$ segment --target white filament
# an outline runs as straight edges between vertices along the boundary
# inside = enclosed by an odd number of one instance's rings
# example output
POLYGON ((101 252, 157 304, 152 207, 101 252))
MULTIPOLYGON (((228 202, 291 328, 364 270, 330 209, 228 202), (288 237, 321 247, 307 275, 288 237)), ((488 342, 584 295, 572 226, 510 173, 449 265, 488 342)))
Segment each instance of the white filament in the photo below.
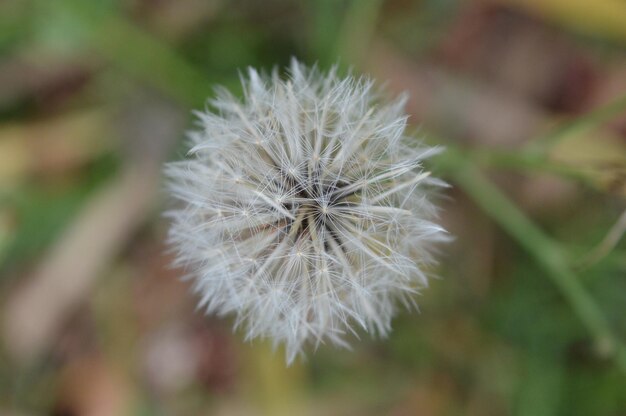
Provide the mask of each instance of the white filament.
POLYGON ((439 150, 421 146, 405 133, 406 116, 402 111, 404 100, 388 103, 381 102, 370 81, 348 77, 340 80, 332 69, 326 76, 293 60, 287 81, 280 78, 276 72, 265 78, 251 68, 244 82, 244 100, 238 100, 223 90, 211 103, 217 112, 197 113, 202 129, 189 134, 191 148, 188 159, 167 165, 170 191, 181 204, 167 214, 173 219, 168 240, 177 251, 177 264, 186 267, 207 313, 235 314, 237 327, 243 327, 247 339, 266 337, 286 345, 287 363, 291 363, 308 340, 316 345, 327 340, 345 347, 344 337, 354 322, 366 330, 386 335, 399 300, 410 305, 413 294, 427 283, 423 267, 433 262, 431 254, 434 243, 447 239, 444 229, 432 221, 436 208, 429 202, 427 189, 443 184, 422 169, 422 161, 439 150))

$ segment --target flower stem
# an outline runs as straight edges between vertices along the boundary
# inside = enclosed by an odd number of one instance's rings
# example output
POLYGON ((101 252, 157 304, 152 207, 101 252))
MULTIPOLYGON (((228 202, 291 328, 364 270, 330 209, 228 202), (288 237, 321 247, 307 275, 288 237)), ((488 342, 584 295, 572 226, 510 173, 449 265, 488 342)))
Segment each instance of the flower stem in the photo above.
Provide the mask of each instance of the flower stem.
POLYGON ((529 253, 544 270, 571 306, 585 327, 593 337, 600 353, 614 356, 621 370, 626 373, 626 349, 613 332, 609 323, 603 313, 569 265, 565 253, 557 243, 549 237, 475 167, 464 158, 462 154, 453 151, 447 153, 446 162, 453 179, 481 209, 495 221, 529 253))
POLYGON ((530 141, 525 148, 525 151, 535 155, 544 155, 559 142, 568 138, 574 136, 588 132, 626 111, 626 95, 623 95, 614 101, 591 111, 580 117, 578 117, 572 121, 564 124, 558 128, 552 129, 546 134, 530 141))

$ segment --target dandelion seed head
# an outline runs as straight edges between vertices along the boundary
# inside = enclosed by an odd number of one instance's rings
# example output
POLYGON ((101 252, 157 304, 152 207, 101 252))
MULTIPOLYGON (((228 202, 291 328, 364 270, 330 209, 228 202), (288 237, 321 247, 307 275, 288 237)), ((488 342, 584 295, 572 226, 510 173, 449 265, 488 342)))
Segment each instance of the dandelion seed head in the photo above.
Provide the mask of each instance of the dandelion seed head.
POLYGON ((196 112, 200 128, 189 134, 190 150, 187 159, 166 165, 170 191, 178 203, 168 214, 172 221, 168 240, 176 252, 176 264, 185 267, 206 312, 235 316, 235 326, 244 330, 247 340, 261 337, 286 346, 287 363, 291 363, 307 343, 318 345, 326 341, 346 347, 345 337, 357 327, 384 337, 400 304, 412 305, 414 294, 427 285, 427 267, 434 262, 432 252, 436 244, 447 239, 444 229, 435 223, 437 210, 431 201, 432 189, 443 184, 423 169, 422 161, 441 150, 423 145, 406 133, 407 116, 403 113, 404 97, 391 102, 384 101, 371 80, 337 76, 335 69, 326 74, 292 60, 287 78, 275 72, 266 77, 251 69, 243 80, 244 98, 239 100, 223 89, 210 103, 212 111, 196 112))

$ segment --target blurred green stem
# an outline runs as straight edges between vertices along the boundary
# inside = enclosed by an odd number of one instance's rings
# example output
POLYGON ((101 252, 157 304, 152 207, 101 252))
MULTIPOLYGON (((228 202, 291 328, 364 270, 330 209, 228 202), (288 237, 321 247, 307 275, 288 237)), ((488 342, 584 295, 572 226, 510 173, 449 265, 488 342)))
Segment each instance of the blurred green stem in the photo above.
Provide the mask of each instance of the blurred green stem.
MULTIPOLYGON (((527 145, 520 149, 512 150, 502 150, 486 148, 461 149, 452 145, 446 145, 451 151, 465 154, 467 158, 482 166, 511 170, 530 171, 540 171, 574 179, 591 186, 595 185, 588 173, 577 167, 568 165, 551 159, 549 151, 561 141, 573 136, 591 131, 605 122, 626 111, 626 94, 618 99, 604 106, 598 108, 572 121, 568 122, 544 135, 529 141, 527 145)), ((430 141, 434 144, 446 141, 438 139, 430 141)))
POLYGON ((525 148, 526 153, 537 156, 540 155, 545 155, 548 151, 562 140, 569 137, 585 133, 592 130, 607 121, 625 111, 626 111, 626 95, 622 95, 620 98, 608 104, 591 111, 580 117, 568 123, 564 123, 561 127, 552 130, 546 134, 530 141, 525 148))
POLYGON ((559 245, 544 233, 512 202, 494 185, 461 153, 451 149, 440 160, 453 179, 467 194, 472 200, 529 252, 529 253, 546 272, 572 307, 584 325, 594 338, 599 352, 614 355, 622 371, 626 372, 626 350, 615 335, 600 308, 582 285, 578 277, 569 267, 566 255, 559 245))
POLYGON ((478 149, 464 150, 469 159, 473 160, 477 164, 483 166, 509 170, 533 171, 544 172, 574 179, 591 186, 594 184, 587 173, 579 169, 566 164, 551 160, 546 155, 542 155, 523 149, 517 151, 480 148, 478 149))

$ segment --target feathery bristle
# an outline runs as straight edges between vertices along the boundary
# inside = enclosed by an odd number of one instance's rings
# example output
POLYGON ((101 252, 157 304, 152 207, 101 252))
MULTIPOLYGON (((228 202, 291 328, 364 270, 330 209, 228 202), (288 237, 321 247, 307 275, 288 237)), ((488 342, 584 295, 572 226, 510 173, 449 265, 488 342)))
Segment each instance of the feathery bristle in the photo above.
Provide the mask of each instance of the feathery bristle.
POLYGON ((432 221, 437 211, 429 200, 430 189, 443 184, 424 171, 421 162, 441 149, 422 146, 405 132, 407 116, 403 112, 404 98, 385 104, 369 80, 338 77, 333 69, 326 75, 293 60, 286 81, 275 72, 268 78, 251 69, 244 81, 244 100, 238 100, 223 90, 211 103, 216 112, 197 112, 202 129, 189 134, 191 148, 188 159, 166 165, 169 188, 180 205, 167 214, 173 219, 168 240, 177 253, 177 265, 186 267, 200 297, 200 304, 208 313, 235 314, 237 327, 243 327, 247 338, 265 337, 286 345, 287 360, 290 364, 308 340, 318 344, 326 340, 346 347, 344 337, 355 323, 368 331, 384 335, 390 330, 390 322, 399 301, 413 303, 412 295, 428 283, 423 268, 432 262, 432 245, 447 238, 444 229, 432 221))

